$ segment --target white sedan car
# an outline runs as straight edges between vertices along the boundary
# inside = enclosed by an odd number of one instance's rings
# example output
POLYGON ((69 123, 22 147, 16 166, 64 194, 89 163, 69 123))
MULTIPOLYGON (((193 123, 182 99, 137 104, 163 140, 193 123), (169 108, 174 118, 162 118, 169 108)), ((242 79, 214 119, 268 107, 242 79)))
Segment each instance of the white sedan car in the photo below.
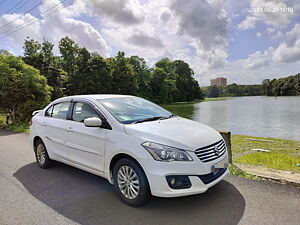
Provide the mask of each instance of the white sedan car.
POLYGON ((61 98, 56 100, 43 109, 39 111, 33 116, 30 131, 30 138, 35 154, 38 165, 42 168, 48 168, 54 160, 62 162, 105 178, 112 184, 123 201, 132 206, 138 206, 146 202, 152 195, 162 197, 175 197, 202 193, 212 186, 220 182, 227 172, 228 160, 226 145, 220 134, 208 126, 175 115, 155 104, 139 97, 123 95, 81 95, 61 98))

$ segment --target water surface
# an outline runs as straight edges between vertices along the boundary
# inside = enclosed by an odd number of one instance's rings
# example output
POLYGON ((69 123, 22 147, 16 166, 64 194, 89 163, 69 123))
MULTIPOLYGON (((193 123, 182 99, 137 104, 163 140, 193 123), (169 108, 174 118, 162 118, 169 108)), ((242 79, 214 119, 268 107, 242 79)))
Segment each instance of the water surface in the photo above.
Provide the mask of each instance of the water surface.
POLYGON ((210 101, 192 104, 167 106, 168 109, 178 114, 206 124, 218 130, 228 130, 235 134, 241 134, 255 136, 291 139, 300 141, 300 96, 286 97, 274 97, 259 96, 255 97, 240 97, 219 101, 210 101))

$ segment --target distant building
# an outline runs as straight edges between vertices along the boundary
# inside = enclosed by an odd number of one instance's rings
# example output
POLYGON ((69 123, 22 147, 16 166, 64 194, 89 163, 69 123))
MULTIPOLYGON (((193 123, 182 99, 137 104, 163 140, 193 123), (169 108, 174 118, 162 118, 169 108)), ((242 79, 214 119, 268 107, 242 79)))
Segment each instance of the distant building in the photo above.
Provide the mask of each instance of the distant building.
POLYGON ((227 86, 227 78, 221 77, 217 77, 219 78, 211 79, 211 86, 218 86, 223 87, 227 86))

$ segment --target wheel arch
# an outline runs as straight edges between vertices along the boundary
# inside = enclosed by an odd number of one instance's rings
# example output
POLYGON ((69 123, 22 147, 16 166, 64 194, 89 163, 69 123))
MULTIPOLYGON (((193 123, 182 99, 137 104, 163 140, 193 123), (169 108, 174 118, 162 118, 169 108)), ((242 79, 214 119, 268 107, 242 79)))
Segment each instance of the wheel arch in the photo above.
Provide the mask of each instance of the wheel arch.
POLYGON ((132 156, 126 153, 116 153, 118 154, 114 155, 110 161, 109 166, 109 179, 110 183, 114 184, 113 183, 113 170, 117 162, 121 159, 126 158, 131 160, 135 162, 139 165, 142 170, 148 181, 149 183, 149 180, 146 173, 145 172, 144 168, 142 166, 138 160, 137 160, 132 156))
POLYGON ((35 148, 37 141, 40 140, 44 143, 41 137, 39 136, 35 136, 33 140, 33 147, 35 148))

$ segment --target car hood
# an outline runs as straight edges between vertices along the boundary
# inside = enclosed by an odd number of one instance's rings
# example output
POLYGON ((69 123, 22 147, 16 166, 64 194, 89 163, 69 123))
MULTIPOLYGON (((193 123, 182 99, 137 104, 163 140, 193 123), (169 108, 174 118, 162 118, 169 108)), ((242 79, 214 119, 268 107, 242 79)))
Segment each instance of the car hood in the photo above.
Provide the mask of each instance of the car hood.
POLYGON ((180 117, 175 117, 163 120, 151 121, 141 123, 133 124, 128 124, 124 126, 125 131, 127 134, 142 138, 146 141, 150 141, 170 146, 192 151, 194 151, 199 148, 209 145, 218 141, 222 139, 220 133, 209 127, 201 123, 190 120, 180 117))

